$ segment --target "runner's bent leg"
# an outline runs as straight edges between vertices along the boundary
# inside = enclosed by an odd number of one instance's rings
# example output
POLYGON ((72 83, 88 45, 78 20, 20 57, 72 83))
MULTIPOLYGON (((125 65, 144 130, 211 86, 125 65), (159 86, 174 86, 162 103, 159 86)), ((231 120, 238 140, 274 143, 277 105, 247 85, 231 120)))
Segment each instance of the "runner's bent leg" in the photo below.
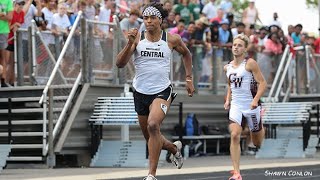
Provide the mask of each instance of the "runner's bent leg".
MULTIPOLYGON (((149 134, 147 129, 148 123, 147 125, 148 116, 144 116, 138 115, 138 116, 140 127, 145 138, 146 142, 148 142, 149 138, 149 134)), ((161 133, 160 131, 160 133, 162 138, 163 144, 162 149, 164 150, 168 150, 170 153, 175 154, 176 154, 177 150, 176 146, 170 141, 165 138, 161 133)))
POLYGON ((264 140, 265 134, 265 130, 263 126, 262 126, 261 130, 257 132, 253 132, 251 133, 252 135, 251 134, 253 144, 258 148, 260 148, 261 145, 263 140, 264 140))

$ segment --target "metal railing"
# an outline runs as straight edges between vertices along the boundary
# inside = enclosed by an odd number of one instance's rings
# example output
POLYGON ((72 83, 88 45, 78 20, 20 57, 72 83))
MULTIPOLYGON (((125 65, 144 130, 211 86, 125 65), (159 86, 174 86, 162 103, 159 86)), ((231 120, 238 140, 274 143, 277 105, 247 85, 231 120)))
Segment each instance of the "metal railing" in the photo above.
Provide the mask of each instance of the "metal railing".
MULTIPOLYGON (((231 49, 227 48, 222 48, 214 46, 207 51, 205 46, 201 44, 196 44, 189 47, 189 49, 192 55, 192 59, 194 86, 197 94, 199 90, 205 90, 209 91, 213 94, 223 93, 227 85, 227 81, 225 76, 223 72, 223 67, 230 61, 231 57, 226 55, 231 55, 231 49), (225 52, 217 58, 216 54, 218 50, 225 52), (227 52, 230 51, 230 53, 227 52)), ((182 57, 175 51, 173 51, 173 55, 171 63, 171 73, 170 77, 173 85, 179 87, 185 87, 185 75, 182 57)))
POLYGON ((266 102, 278 102, 282 92, 283 97, 282 102, 288 101, 290 94, 303 94, 320 93, 319 88, 320 89, 318 85, 320 73, 319 70, 319 59, 316 59, 316 55, 314 56, 309 45, 294 47, 295 55, 289 51, 290 47, 287 45, 279 65, 277 68, 276 74, 272 84, 272 86, 266 99, 266 102), (314 71, 313 77, 311 80, 311 70, 314 71))
MULTIPOLYGON (((48 109, 47 107, 48 91, 50 88, 54 88, 54 93, 66 98, 61 98, 55 101, 53 105, 51 105, 52 109, 59 108, 63 110, 56 112, 51 112, 53 118, 57 120, 54 126, 52 135, 53 142, 58 134, 60 130, 62 124, 65 118, 66 113, 70 106, 80 82, 82 76, 80 70, 80 66, 74 73, 77 77, 75 81, 71 78, 65 79, 67 78, 61 78, 69 75, 70 71, 65 71, 63 63, 69 60, 70 56, 66 56, 67 50, 70 51, 70 47, 75 48, 71 46, 76 44, 74 41, 77 37, 76 30, 79 26, 78 25, 82 16, 82 12, 80 11, 70 32, 67 38, 63 43, 63 47, 56 62, 53 63, 54 67, 44 88, 43 93, 40 99, 39 103, 43 105, 43 132, 44 136, 43 145, 43 156, 47 155, 49 145, 46 141, 47 123, 46 125, 48 109), (61 79, 57 79, 58 76, 61 79)), ((75 57, 80 57, 80 54, 76 54, 75 57)), ((73 54, 80 51, 74 51, 73 54)), ((55 97, 50 97, 48 98, 52 99, 55 97)), ((53 122, 53 119, 49 120, 53 122)))
MULTIPOLYGON (((53 118, 57 119, 53 134, 54 138, 57 136, 65 118, 66 112, 70 107, 71 101, 82 79, 82 83, 89 83, 93 84, 97 83, 122 84, 130 82, 134 75, 134 67, 131 60, 125 68, 119 69, 115 67, 115 62, 117 54, 125 45, 126 39, 121 31, 118 18, 114 16, 114 22, 108 23, 81 19, 81 11, 67 39, 63 40, 62 36, 54 36, 49 32, 44 32, 34 27, 27 31, 22 29, 21 32, 28 32, 28 36, 30 40, 28 51, 30 58, 31 76, 36 84, 46 83, 41 100, 38 102, 43 105, 44 113, 43 134, 43 154, 47 155, 48 146, 46 140, 47 125, 46 125, 48 109, 47 105, 48 95, 48 89, 55 88, 55 95, 65 95, 66 98, 56 103, 62 109, 61 112, 55 113, 53 118), (64 62, 70 60, 70 52, 77 57, 77 62, 69 63, 69 67, 76 65, 78 67, 72 75, 62 68, 64 62), (111 31, 107 36, 100 36, 95 32, 95 28, 100 25, 108 25, 111 31), (55 43, 51 44, 47 42, 45 36, 50 36, 54 38, 55 43), (61 91, 55 87, 62 87, 61 91), (81 29, 79 32, 79 23, 81 29)), ((190 48, 193 58, 193 70, 195 82, 195 86, 197 90, 202 89, 211 90, 214 95, 220 92, 224 92, 223 88, 227 85, 226 79, 223 73, 223 66, 228 62, 225 57, 220 58, 218 63, 215 50, 222 50, 217 47, 213 47, 209 51, 205 49, 203 45, 195 45, 190 48), (211 72, 203 76, 204 69, 211 72)), ((288 83, 286 78, 291 67, 290 63, 292 55, 288 55, 289 51, 288 46, 282 56, 270 93, 268 97, 269 101, 277 100, 285 84, 286 86, 286 94, 295 92, 299 83, 295 75, 288 83), (294 92, 290 91, 292 85, 294 92)), ((173 84, 180 87, 185 85, 183 66, 183 62, 179 56, 174 56, 172 60, 170 77, 173 84), (178 71, 174 70, 178 67, 178 71)), ((306 55, 304 56, 313 68, 307 65, 306 71, 308 72, 315 69, 319 81, 319 69, 317 65, 319 56, 311 54, 306 45, 306 55)), ((21 35, 17 34, 16 42, 17 48, 16 56, 17 58, 16 62, 20 63, 22 44, 21 35)), ((309 73, 306 87, 309 93, 312 86, 316 81, 312 80, 312 77, 309 73)), ((18 64, 18 77, 22 78, 20 72, 22 66, 18 64)), ((302 69, 299 65, 295 69, 302 69)))
POLYGON ((282 86, 282 84, 280 78, 283 80, 286 75, 287 75, 288 69, 288 63, 289 65, 293 54, 289 55, 289 58, 286 58, 288 54, 289 50, 289 45, 287 45, 282 56, 278 69, 277 69, 275 77, 273 81, 272 86, 266 101, 269 102, 279 101, 278 100, 278 98, 280 90, 279 90, 282 86), (284 66, 285 64, 285 68, 284 66))

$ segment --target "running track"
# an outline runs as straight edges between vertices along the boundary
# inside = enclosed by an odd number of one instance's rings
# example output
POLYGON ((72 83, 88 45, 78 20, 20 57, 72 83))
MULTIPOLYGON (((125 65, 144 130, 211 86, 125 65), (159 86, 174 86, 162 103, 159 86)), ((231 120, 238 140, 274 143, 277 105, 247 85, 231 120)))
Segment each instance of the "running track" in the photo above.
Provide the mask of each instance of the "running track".
MULTIPOLYGON (((285 168, 287 167, 276 168, 258 169, 242 170, 242 176, 243 180, 320 180, 320 165, 315 165, 311 166, 303 166, 291 167, 285 168)), ((163 176, 157 176, 157 180, 227 180, 229 177, 229 172, 224 172, 205 173, 195 174, 177 175, 163 176)), ((142 177, 138 178, 126 178, 121 180, 141 180, 144 178, 142 177)))

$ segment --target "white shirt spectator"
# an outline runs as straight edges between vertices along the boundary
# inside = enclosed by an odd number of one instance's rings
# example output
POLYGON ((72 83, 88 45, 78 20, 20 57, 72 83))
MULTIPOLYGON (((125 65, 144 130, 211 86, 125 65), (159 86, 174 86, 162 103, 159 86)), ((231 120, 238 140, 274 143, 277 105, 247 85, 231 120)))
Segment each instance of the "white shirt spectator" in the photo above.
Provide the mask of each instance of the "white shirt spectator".
POLYGON ((280 21, 276 20, 275 21, 274 19, 270 21, 269 26, 269 27, 273 25, 275 25, 281 28, 282 28, 281 23, 280 21))
MULTIPOLYGON (((106 7, 102 7, 101 6, 100 11, 98 18, 98 21, 105 22, 110 22, 111 10, 112 9, 106 9, 106 7)), ((109 31, 109 26, 107 25, 100 25, 99 24, 98 29, 105 33, 108 33, 109 31)))
MULTIPOLYGON (((26 29, 31 26, 31 22, 33 18, 37 13, 38 12, 36 7, 32 4, 31 4, 28 11, 25 15, 24 19, 24 23, 21 26, 21 28, 26 29)), ((27 40, 28 38, 28 33, 22 33, 22 39, 27 40)))
MULTIPOLYGON (((232 28, 231 30, 233 37, 234 37, 239 34, 238 31, 238 29, 236 28, 232 28)), ((243 34, 243 33, 242 32, 242 34, 243 34)))
POLYGON ((52 24, 56 26, 57 26, 58 30, 62 30, 60 31, 67 30, 71 25, 71 24, 67 15, 65 14, 62 16, 59 15, 59 13, 55 13, 53 16, 53 19, 52 24))
POLYGON ((211 1, 207 3, 202 10, 202 13, 205 14, 208 19, 211 19, 217 16, 217 9, 216 5, 212 2, 211 1))
POLYGON ((262 39, 260 38, 258 38, 258 45, 261 46, 265 46, 267 39, 268 41, 268 36, 264 36, 266 37, 262 39))
POLYGON ((87 6, 86 9, 85 13, 87 18, 87 19, 92 20, 96 19, 95 18, 95 7, 93 6, 87 6))
POLYGON ((222 0, 220 4, 220 8, 223 9, 223 10, 225 14, 229 12, 231 12, 231 11, 233 7, 233 2, 232 4, 231 0, 222 0))
POLYGON ((42 10, 42 12, 44 15, 46 22, 47 20, 47 24, 46 28, 48 29, 51 29, 52 27, 52 22, 54 13, 50 11, 47 7, 44 7, 42 10))
POLYGON ((36 7, 32 4, 31 4, 27 13, 26 13, 24 18, 24 22, 21 26, 21 28, 27 28, 31 26, 31 22, 33 18, 37 13, 38 12, 36 7))
POLYGON ((120 26, 121 30, 129 31, 129 29, 134 28, 139 28, 140 26, 139 22, 137 21, 133 22, 135 23, 130 23, 129 18, 125 18, 120 21, 120 26))

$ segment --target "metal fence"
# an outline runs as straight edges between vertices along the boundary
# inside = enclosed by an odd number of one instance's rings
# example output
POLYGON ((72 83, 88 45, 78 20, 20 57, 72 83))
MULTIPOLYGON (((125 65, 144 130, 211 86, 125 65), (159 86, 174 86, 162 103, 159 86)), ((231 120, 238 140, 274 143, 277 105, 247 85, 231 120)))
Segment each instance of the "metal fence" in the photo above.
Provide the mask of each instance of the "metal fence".
MULTIPOLYGON (((81 26, 77 27, 76 33, 72 36, 63 56, 61 59, 60 65, 54 78, 51 84, 68 84, 74 82, 80 69, 83 69, 84 82, 89 82, 93 84, 118 84, 131 83, 135 72, 133 63, 131 59, 125 68, 119 69, 115 66, 116 55, 126 45, 126 39, 120 29, 119 22, 116 16, 113 23, 107 23, 86 20, 81 26), (110 26, 110 33, 103 35, 98 34, 96 30, 99 26, 110 26), (80 57, 86 57, 86 61, 82 62, 80 57), (80 37, 80 31, 82 36, 83 42, 80 37), (80 47, 81 43, 85 47, 80 47)), ((66 43, 66 39, 62 36, 55 36, 48 32, 40 31, 35 27, 28 31, 22 30, 17 33, 17 39, 18 85, 22 85, 28 83, 41 85, 47 82, 60 55, 62 50, 66 43), (29 59, 28 67, 22 67, 21 62, 29 59), (22 38, 23 32, 27 38, 22 38), (31 38, 31 42, 26 40, 31 38)), ((193 66, 194 84, 197 91, 204 89, 212 92, 213 94, 224 93, 227 85, 227 81, 222 67, 232 59, 231 49, 214 47, 208 49, 202 45, 195 45, 190 48, 193 61, 193 66)), ((283 83, 288 87, 289 82, 289 78, 292 78, 293 89, 291 93, 319 93, 319 89, 316 85, 319 80, 319 73, 317 74, 319 67, 319 56, 311 53, 307 54, 305 48, 298 48, 289 67, 288 74, 283 83)), ((270 88, 274 80, 282 55, 272 55, 265 53, 257 53, 253 55, 259 64, 263 74, 270 88)), ((172 56, 171 75, 172 84, 177 87, 183 87, 185 84, 184 79, 185 75, 183 62, 180 55, 174 51, 172 56)))
POLYGON ((314 54, 310 53, 310 68, 309 72, 310 78, 310 93, 315 93, 320 94, 320 54, 314 54))
MULTIPOLYGON (((55 88, 54 95, 52 98, 62 97, 54 101, 53 109, 61 109, 61 111, 56 111, 53 115, 56 122, 53 132, 54 138, 58 133, 61 125, 65 118, 65 114, 69 108, 72 99, 80 83, 102 84, 122 84, 132 82, 135 72, 133 63, 131 59, 125 68, 119 69, 115 66, 116 56, 126 44, 126 39, 121 31, 118 18, 115 15, 113 23, 106 23, 95 21, 90 21, 82 18, 80 13, 68 36, 58 35, 53 35, 51 32, 41 31, 36 27, 35 22, 28 30, 20 28, 16 34, 15 42, 16 46, 15 51, 15 60, 17 67, 17 84, 21 86, 29 84, 34 85, 46 85, 40 101, 44 109, 44 122, 43 126, 44 130, 44 136, 46 136, 47 104, 47 93, 49 88, 55 88), (100 26, 109 26, 111 32, 102 36, 97 33, 96 28, 100 26)), ((289 54, 289 46, 283 55, 256 54, 257 60, 264 75, 271 84, 275 87, 279 87, 275 92, 292 93, 320 93, 320 75, 319 71, 320 61, 320 56, 311 52, 308 46, 297 47, 295 56, 289 54)), ((194 84, 198 93, 200 89, 205 89, 214 94, 225 93, 225 88, 227 85, 227 80, 223 71, 223 66, 229 62, 232 58, 231 49, 215 47, 207 48, 202 45, 195 45, 189 48, 192 53, 194 84)), ((173 52, 170 77, 174 86, 181 87, 185 86, 185 75, 183 62, 180 55, 176 52, 173 52)), ((44 137, 44 149, 43 153, 47 154, 47 148, 46 137, 44 137)))

